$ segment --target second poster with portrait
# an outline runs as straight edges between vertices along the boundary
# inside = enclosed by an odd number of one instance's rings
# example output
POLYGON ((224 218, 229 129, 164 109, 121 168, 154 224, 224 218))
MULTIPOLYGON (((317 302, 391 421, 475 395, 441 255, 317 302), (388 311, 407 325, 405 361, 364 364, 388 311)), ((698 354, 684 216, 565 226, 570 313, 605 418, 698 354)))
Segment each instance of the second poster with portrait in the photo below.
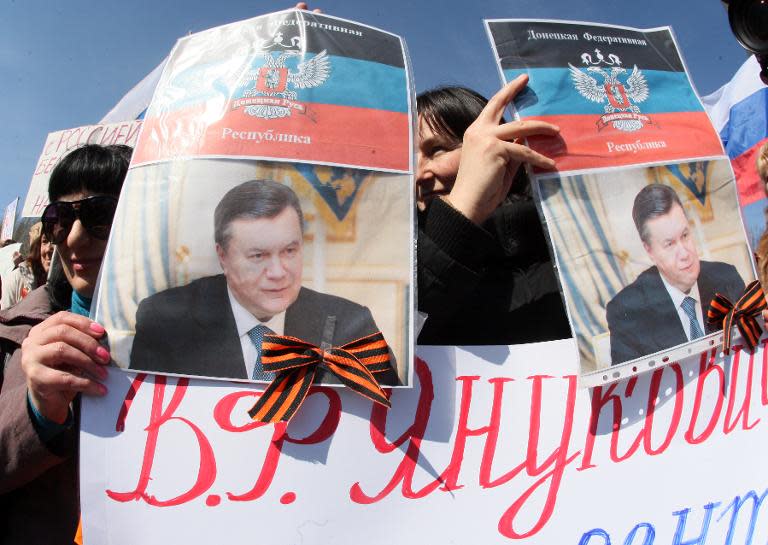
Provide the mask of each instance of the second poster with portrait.
POLYGON ((722 324, 709 322, 706 311, 717 293, 736 303, 755 276, 752 257, 740 215, 734 176, 719 140, 691 84, 670 28, 642 29, 560 21, 498 20, 485 22, 505 82, 525 73, 531 78, 527 91, 515 101, 515 118, 545 120, 560 127, 560 138, 529 138, 530 147, 556 160, 557 172, 530 171, 558 271, 562 294, 579 352, 581 384, 593 386, 622 379, 723 344, 722 324))

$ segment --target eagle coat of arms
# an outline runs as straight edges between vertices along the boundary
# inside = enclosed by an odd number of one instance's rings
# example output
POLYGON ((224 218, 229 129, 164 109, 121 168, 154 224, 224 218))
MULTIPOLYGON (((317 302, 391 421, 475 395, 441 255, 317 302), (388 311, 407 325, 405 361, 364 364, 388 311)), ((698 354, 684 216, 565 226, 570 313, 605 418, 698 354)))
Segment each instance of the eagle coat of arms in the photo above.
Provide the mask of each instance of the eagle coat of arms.
POLYGON ((632 132, 641 129, 645 123, 651 123, 650 117, 642 114, 637 104, 646 100, 649 95, 649 88, 642 71, 635 65, 631 72, 621 66, 621 61, 617 55, 610 54, 607 61, 598 49, 595 49, 597 61, 593 61, 592 56, 588 53, 581 54, 582 62, 587 65, 586 72, 569 63, 571 78, 577 90, 585 99, 598 103, 604 103, 604 113, 598 123, 598 130, 610 123, 616 129, 627 132, 632 132), (628 74, 624 83, 620 79, 628 74), (606 65, 606 69, 598 65, 606 65))
POLYGON ((249 115, 265 119, 288 117, 294 109, 303 112, 305 107, 296 101, 297 93, 291 88, 302 89, 317 87, 323 84, 330 76, 331 68, 330 60, 325 49, 305 62, 300 62, 294 72, 285 64, 289 58, 302 55, 301 51, 289 50, 280 52, 266 51, 261 53, 265 60, 262 66, 249 72, 245 78, 246 85, 252 85, 243 92, 241 99, 237 101, 238 105, 245 105, 244 112, 249 115))

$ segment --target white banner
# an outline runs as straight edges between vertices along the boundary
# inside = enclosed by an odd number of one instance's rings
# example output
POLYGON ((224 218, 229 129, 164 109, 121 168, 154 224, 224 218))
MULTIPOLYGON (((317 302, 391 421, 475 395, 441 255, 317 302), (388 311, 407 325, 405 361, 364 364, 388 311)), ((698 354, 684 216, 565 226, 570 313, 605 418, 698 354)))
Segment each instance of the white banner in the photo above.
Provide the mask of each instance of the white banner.
POLYGON ((13 231, 15 222, 16 212, 19 200, 18 196, 5 207, 2 223, 2 229, 0 232, 0 240, 5 240, 13 237, 13 231))
POLYGON ((578 357, 574 340, 534 345, 457 348, 421 347, 415 366, 415 388, 394 390, 389 413, 348 391, 317 386, 289 426, 253 424, 245 414, 259 393, 256 386, 135 376, 112 370, 108 384, 111 394, 103 399, 84 399, 81 427, 81 490, 85 544, 249 543, 314 544, 535 543, 553 545, 764 543, 768 537, 767 517, 760 511, 768 480, 756 468, 763 467, 768 396, 768 354, 763 343, 754 356, 738 348, 725 360, 714 351, 593 390, 578 387, 578 357))
POLYGON ((21 251, 21 243, 13 243, 0 249, 0 274, 4 274, 11 271, 16 267, 16 263, 14 261, 14 254, 21 251))

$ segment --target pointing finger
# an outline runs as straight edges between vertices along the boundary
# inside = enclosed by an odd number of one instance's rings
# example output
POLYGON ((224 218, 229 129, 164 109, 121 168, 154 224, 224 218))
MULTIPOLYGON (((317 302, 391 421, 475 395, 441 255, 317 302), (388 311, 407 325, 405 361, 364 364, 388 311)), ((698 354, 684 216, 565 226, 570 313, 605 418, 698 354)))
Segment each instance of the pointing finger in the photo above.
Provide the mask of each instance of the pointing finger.
POLYGON ((528 83, 529 79, 527 74, 522 74, 501 88, 489 101, 478 117, 478 120, 494 124, 498 124, 502 119, 505 108, 514 98, 528 83))

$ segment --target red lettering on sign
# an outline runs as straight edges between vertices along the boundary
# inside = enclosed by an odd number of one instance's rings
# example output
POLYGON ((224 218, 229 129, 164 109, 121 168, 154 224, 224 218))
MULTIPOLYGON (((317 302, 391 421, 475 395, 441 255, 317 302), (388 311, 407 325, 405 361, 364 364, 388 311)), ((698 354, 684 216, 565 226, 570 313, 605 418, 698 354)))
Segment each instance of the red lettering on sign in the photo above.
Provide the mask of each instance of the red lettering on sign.
POLYGON ((142 499, 149 505, 163 507, 179 505, 197 498, 209 489, 216 477, 216 464, 212 448, 208 440, 199 427, 186 418, 174 415, 184 396, 188 383, 188 379, 179 379, 167 408, 162 410, 166 385, 166 377, 157 375, 155 379, 153 400, 151 408, 150 421, 146 429, 147 436, 141 470, 136 488, 129 492, 117 492, 110 490, 106 491, 107 495, 115 501, 124 502, 142 499), (162 426, 168 422, 176 420, 185 423, 193 432, 198 443, 199 449, 199 464, 196 481, 190 489, 173 498, 166 500, 160 500, 146 491, 151 479, 151 472, 155 457, 158 438, 162 426))
MULTIPOLYGON (((293 438, 286 432, 287 426, 284 422, 275 424, 273 434, 258 477, 254 485, 249 491, 239 494, 227 492, 227 497, 232 501, 252 501, 262 497, 269 488, 277 471, 284 442, 299 444, 315 444, 325 441, 335 433, 340 419, 341 409, 341 402, 338 393, 327 387, 312 387, 306 398, 316 394, 324 395, 328 402, 328 408, 324 417, 317 429, 305 438, 293 438)), ((224 430, 239 433, 259 428, 268 424, 252 421, 240 426, 235 426, 232 422, 231 416, 236 404, 244 397, 259 397, 262 392, 246 391, 227 395, 218 402, 214 410, 214 417, 219 426, 224 430)))
POLYGON ((421 442, 429 420, 432 402, 434 398, 432 376, 428 366, 423 360, 415 358, 415 371, 419 381, 420 391, 413 422, 403 434, 392 443, 388 442, 385 435, 388 414, 388 410, 376 403, 372 404, 371 418, 369 427, 371 440, 377 451, 384 454, 389 453, 399 448, 408 440, 408 446, 402 460, 388 484, 377 494, 371 496, 363 492, 359 482, 354 483, 350 490, 350 497, 352 501, 362 504, 371 504, 379 501, 391 493, 399 483, 402 483, 402 495, 407 498, 413 499, 425 496, 437 487, 441 483, 438 479, 424 487, 421 491, 415 492, 412 488, 413 475, 418 462, 421 442))
POLYGON ((704 353, 701 355, 691 419, 687 430, 684 435, 685 440, 691 444, 698 444, 707 440, 714 430, 719 419, 722 408, 724 396, 724 387, 725 379, 723 370, 715 361, 717 350, 713 349, 710 354, 704 353), (715 403, 709 421, 702 432, 698 436, 694 436, 696 424, 698 420, 704 398, 704 388, 707 381, 710 376, 716 377, 715 394, 715 403))
POLYGON ((125 423, 133 401, 140 387, 148 375, 145 373, 139 373, 133 379, 124 400, 116 422, 115 430, 118 432, 124 431, 125 427, 125 423))
POLYGON ((768 337, 762 342, 762 350, 763 358, 762 363, 761 386, 761 402, 763 406, 768 405, 768 337))
POLYGON ((135 146, 141 126, 141 122, 136 122, 129 127, 130 129, 125 138, 125 144, 135 146))
POLYGON ((667 367, 654 371, 648 396, 646 416, 643 426, 639 435, 643 435, 643 447, 645 452, 652 456, 661 454, 669 447, 678 428, 682 414, 684 397, 683 389, 684 385, 683 374, 679 364, 675 363, 667 367), (657 405, 660 401, 659 395, 662 377, 666 369, 671 369, 674 373, 676 383, 675 387, 674 404, 670 423, 664 439, 659 447, 654 449, 651 443, 653 423, 657 405))
POLYGON ((541 475, 504 513, 498 523, 498 532, 507 537, 513 539, 522 539, 532 536, 542 529, 553 513, 558 493, 566 467, 580 455, 580 450, 570 455, 568 449, 572 433, 577 387, 577 377, 572 375, 563 378, 568 381, 568 392, 565 404, 565 411, 559 445, 541 464, 537 466, 540 427, 543 408, 542 399, 543 381, 552 377, 541 375, 528 378, 533 380, 528 445, 526 460, 526 472, 533 477, 541 475), (515 528, 516 517, 529 499, 538 489, 549 481, 545 503, 534 525, 527 531, 520 531, 515 528))
POLYGON ((761 419, 758 419, 751 423, 748 422, 749 418, 749 409, 751 402, 754 361, 754 353, 749 357, 745 391, 744 398, 741 406, 737 414, 733 416, 737 394, 736 389, 738 385, 738 378, 741 360, 741 356, 743 353, 743 346, 739 345, 733 346, 732 369, 730 376, 730 387, 724 422, 724 431, 726 434, 730 433, 737 427, 739 418, 741 417, 743 430, 748 430, 754 428, 761 419))

